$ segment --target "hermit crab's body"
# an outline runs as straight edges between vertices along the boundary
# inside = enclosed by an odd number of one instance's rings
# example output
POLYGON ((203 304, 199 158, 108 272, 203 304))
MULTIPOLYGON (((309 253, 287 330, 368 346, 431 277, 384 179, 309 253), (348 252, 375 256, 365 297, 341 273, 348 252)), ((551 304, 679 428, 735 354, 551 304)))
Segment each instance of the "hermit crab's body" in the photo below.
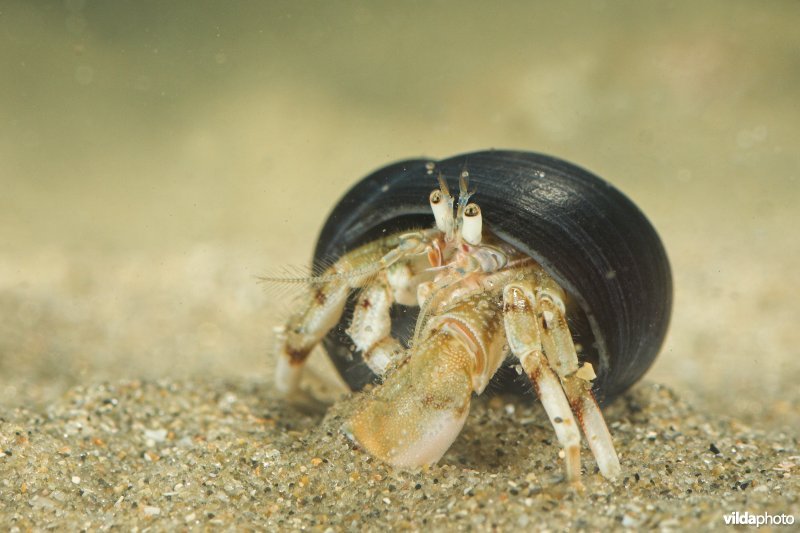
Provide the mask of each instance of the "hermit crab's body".
MULTIPOLYGON (((301 308, 278 333, 277 387, 288 395, 298 394, 301 370, 310 350, 324 339, 342 320, 343 314, 351 316, 345 332, 362 361, 382 381, 344 427, 348 435, 371 454, 397 467, 414 467, 437 462, 455 440, 468 414, 472 393, 481 394, 500 367, 511 359, 529 377, 564 448, 568 480, 580 477, 580 426, 602 474, 611 480, 620 474, 620 465, 610 435, 591 389, 595 375, 594 360, 613 391, 623 390, 643 372, 660 344, 669 314, 669 298, 652 309, 661 309, 659 322, 644 327, 651 331, 650 340, 633 344, 639 358, 643 352, 650 360, 626 362, 619 358, 620 379, 614 384, 606 345, 620 346, 619 338, 605 338, 597 332, 591 336, 593 358, 578 355, 568 321, 568 309, 578 309, 587 322, 604 324, 608 317, 594 317, 601 311, 587 308, 587 301, 602 301, 604 296, 568 294, 540 260, 484 228, 480 208, 469 201, 468 172, 462 171, 458 201, 451 196, 444 178, 439 177, 439 187, 429 194, 429 208, 435 218, 435 227, 385 234, 343 252, 332 265, 310 280, 311 287, 301 308), (398 306, 418 306, 419 312, 406 344, 393 335, 393 310, 398 306)), ((474 154, 474 159, 502 157, 510 161, 548 160, 539 154, 491 152, 474 154)), ((669 266, 650 269, 658 271, 669 286, 669 266)), ((613 268, 598 278, 612 280, 617 273, 613 268)), ((385 184, 380 191, 390 196, 392 187, 385 184)), ((428 164, 426 173, 428 181, 435 166, 428 164)), ((620 290, 608 290, 611 301, 620 290)), ((510 193, 507 202, 517 201, 510 193)))

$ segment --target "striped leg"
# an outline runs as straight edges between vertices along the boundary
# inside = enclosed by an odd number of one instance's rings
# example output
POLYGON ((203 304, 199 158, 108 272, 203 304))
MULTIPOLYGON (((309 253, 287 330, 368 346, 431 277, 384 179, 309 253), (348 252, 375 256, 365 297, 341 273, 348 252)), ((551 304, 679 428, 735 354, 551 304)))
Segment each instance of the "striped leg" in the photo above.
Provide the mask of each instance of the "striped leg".
POLYGON ((297 396, 300 392, 300 382, 304 365, 311 351, 340 319, 350 288, 346 281, 339 280, 322 285, 312 290, 303 310, 293 315, 286 325, 275 329, 278 358, 275 379, 275 386, 280 393, 289 398, 297 396))
POLYGON ((390 310, 394 302, 392 289, 385 275, 380 275, 360 293, 354 312, 351 324, 347 331, 357 350, 361 351, 365 362, 376 375, 383 376, 387 369, 393 365, 402 357, 404 350, 399 341, 391 337, 391 323, 390 310))
POLYGON ((563 303, 558 295, 547 292, 541 292, 537 301, 537 310, 542 317, 541 321, 542 345, 550 363, 561 379, 565 393, 573 410, 577 415, 591 450, 604 477, 614 480, 621 475, 621 468, 610 433, 591 389, 591 381, 595 376, 591 364, 585 363, 579 368, 577 355, 563 310, 563 303))
POLYGON ((540 331, 535 310, 535 299, 529 283, 509 284, 504 288, 504 320, 507 340, 511 350, 518 358, 523 368, 536 388, 538 396, 555 430, 557 437, 565 452, 566 472, 569 481, 577 481, 580 477, 580 437, 578 426, 558 377, 544 356, 540 331))
MULTIPOLYGON (((386 286, 387 269, 413 263, 418 256, 424 256, 433 248, 439 233, 433 229, 418 232, 396 235, 370 243, 345 254, 319 277, 289 281, 307 281, 311 286, 299 311, 292 315, 285 326, 276 328, 277 360, 275 384, 278 391, 289 398, 298 394, 303 367, 311 351, 340 320, 348 296, 351 290, 370 285, 373 279, 384 280, 374 288, 367 289, 361 299, 362 304, 373 297, 380 299, 380 288, 386 286)), ((396 348, 387 341, 376 347, 365 334, 372 316, 359 315, 354 331, 359 332, 354 340, 369 343, 367 348, 375 351, 376 366, 385 366, 378 363, 396 348)), ((387 302, 381 303, 387 314, 393 297, 389 292, 387 302)), ((266 281, 281 282, 281 279, 265 278, 266 281)), ((382 310, 376 314, 382 316, 382 310)))

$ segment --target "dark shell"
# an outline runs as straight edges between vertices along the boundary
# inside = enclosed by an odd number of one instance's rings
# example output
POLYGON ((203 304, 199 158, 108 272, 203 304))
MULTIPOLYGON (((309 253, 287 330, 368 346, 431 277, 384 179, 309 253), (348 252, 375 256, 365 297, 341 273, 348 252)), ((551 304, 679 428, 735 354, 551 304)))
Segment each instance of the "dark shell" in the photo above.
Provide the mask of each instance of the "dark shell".
MULTIPOLYGON (((671 273, 665 250, 655 230, 639 209, 622 193, 602 179, 568 162, 537 153, 509 151, 487 151, 462 154, 436 163, 433 175, 425 168, 432 160, 422 159, 399 162, 377 170, 355 185, 338 203, 324 225, 315 252, 315 264, 322 264, 389 231, 433 227, 434 221, 428 202, 429 192, 438 186, 434 174, 442 171, 453 191, 458 191, 457 177, 465 167, 469 171, 470 188, 478 189, 473 199, 481 208, 486 228, 531 256, 549 271, 573 299, 567 308, 574 339, 583 347, 582 358, 592 361, 598 376, 594 389, 601 401, 608 401, 635 383, 652 364, 665 336, 671 311, 672 293, 671 273)), ((347 309, 341 323, 323 340, 326 350, 346 382, 355 390, 377 379, 361 360, 344 332, 352 309, 347 309)), ((406 338, 418 309, 396 306, 393 310, 393 332, 400 338, 406 338)), ((514 371, 500 371, 496 377, 502 390, 519 389, 519 379, 514 371)))

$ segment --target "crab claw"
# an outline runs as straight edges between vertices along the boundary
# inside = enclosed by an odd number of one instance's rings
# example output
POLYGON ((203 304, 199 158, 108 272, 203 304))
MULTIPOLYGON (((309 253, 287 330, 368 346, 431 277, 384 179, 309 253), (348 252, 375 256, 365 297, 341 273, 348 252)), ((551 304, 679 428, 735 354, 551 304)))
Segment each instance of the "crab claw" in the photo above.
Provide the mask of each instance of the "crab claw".
POLYGON ((463 358, 442 357, 441 344, 438 357, 426 357, 426 353, 415 354, 402 366, 393 372, 390 379, 365 398, 365 402, 344 426, 343 430, 348 437, 368 452, 382 461, 399 468, 414 468, 437 462, 449 448, 461 431, 469 411, 472 389, 470 380, 463 366, 463 358))

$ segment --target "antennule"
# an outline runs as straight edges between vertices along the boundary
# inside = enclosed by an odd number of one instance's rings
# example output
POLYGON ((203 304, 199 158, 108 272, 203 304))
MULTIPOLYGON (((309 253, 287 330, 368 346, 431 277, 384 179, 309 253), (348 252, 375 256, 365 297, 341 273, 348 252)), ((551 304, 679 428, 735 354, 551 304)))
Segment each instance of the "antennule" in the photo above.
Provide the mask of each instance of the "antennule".
POLYGON ((470 198, 475 191, 469 191, 469 172, 464 168, 459 177, 459 195, 458 199, 455 224, 460 236, 463 238, 464 213, 470 198))

